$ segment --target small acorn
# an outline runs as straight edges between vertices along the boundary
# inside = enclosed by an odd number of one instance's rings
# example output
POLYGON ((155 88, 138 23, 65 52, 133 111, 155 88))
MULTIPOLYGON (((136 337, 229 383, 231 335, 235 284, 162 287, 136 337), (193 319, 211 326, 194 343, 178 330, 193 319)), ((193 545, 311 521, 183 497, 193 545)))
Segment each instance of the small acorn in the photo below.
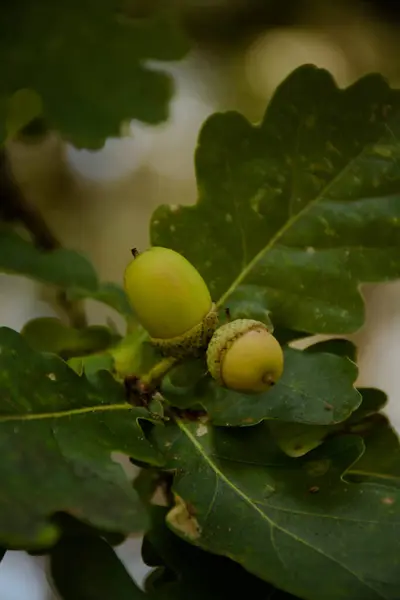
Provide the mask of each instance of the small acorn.
POLYGON ((191 263, 176 251, 162 247, 152 247, 142 253, 134 253, 134 258, 125 270, 124 281, 125 290, 139 321, 149 334, 153 344, 159 348, 164 355, 182 357, 197 354, 201 349, 205 349, 217 326, 218 316, 216 308, 212 301, 208 287, 199 273, 191 263))
POLYGON ((221 385, 227 388, 246 393, 257 393, 266 391, 278 381, 283 371, 283 353, 280 344, 270 332, 265 324, 259 321, 248 319, 237 319, 222 326, 215 331, 207 350, 207 362, 209 371, 214 379, 221 385))

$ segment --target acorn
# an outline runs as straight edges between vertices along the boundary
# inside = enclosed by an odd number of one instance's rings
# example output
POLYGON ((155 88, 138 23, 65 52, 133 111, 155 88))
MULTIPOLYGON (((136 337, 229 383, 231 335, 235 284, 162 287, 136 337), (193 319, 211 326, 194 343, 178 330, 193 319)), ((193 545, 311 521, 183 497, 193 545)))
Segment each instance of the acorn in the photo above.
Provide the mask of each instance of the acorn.
POLYGON ((214 379, 222 386, 242 393, 257 393, 266 391, 276 383, 282 375, 284 358, 282 349, 278 341, 270 332, 265 324, 259 321, 248 319, 237 319, 218 328, 213 335, 207 350, 207 362, 209 371, 214 379))
POLYGON ((165 355, 180 358, 197 354, 206 349, 209 341, 218 324, 218 313, 207 286, 200 274, 191 263, 180 254, 170 249, 162 247, 152 247, 142 253, 134 253, 134 258, 125 270, 124 281, 125 290, 139 321, 149 334, 152 342, 165 355))

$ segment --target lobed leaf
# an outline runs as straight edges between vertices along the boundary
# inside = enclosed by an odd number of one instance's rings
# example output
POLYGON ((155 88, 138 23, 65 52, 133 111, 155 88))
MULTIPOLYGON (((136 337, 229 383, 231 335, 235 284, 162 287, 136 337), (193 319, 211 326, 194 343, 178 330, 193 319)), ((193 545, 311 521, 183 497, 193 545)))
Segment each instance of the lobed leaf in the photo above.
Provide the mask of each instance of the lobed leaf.
POLYGON ((325 353, 310 353, 286 347, 284 354, 285 365, 283 376, 274 387, 266 392, 257 394, 245 394, 224 388, 209 378, 203 378, 195 388, 181 388, 181 395, 165 386, 161 389, 167 401, 181 408, 200 404, 206 409, 213 424, 226 426, 253 425, 264 419, 278 419, 284 421, 324 425, 335 423, 345 420, 360 405, 361 397, 354 385, 357 375, 357 366, 347 358, 325 353))
POLYGON ((178 600, 196 599, 219 600, 230 600, 235 597, 242 597, 251 590, 252 597, 261 599, 288 600, 295 600, 294 596, 281 591, 253 576, 236 563, 226 558, 208 553, 187 543, 175 535, 167 526, 165 520, 168 510, 162 507, 151 507, 151 529, 146 533, 143 543, 142 553, 144 561, 150 566, 159 568, 146 579, 146 588, 156 594, 156 598, 174 598, 178 600))
POLYGON ((69 292, 68 296, 70 300, 76 300, 90 298, 107 305, 114 309, 121 314, 128 318, 133 317, 133 311, 126 295, 123 289, 119 285, 112 282, 99 282, 95 290, 81 289, 72 288, 69 292))
POLYGON ((115 366, 112 356, 107 352, 103 353, 95 354, 87 356, 79 356, 73 357, 66 361, 69 367, 75 371, 78 375, 82 375, 84 373, 88 380, 97 383, 97 374, 102 371, 114 372, 115 366))
POLYGON ((324 340, 311 345, 306 348, 306 351, 312 353, 319 352, 323 352, 345 357, 349 358, 353 362, 357 363, 357 349, 355 345, 350 341, 346 339, 336 338, 332 338, 334 339, 324 340))
MULTIPOLYGON (((58 130, 64 138, 81 147, 97 148, 102 146, 106 138, 119 136, 122 123, 127 120, 137 119, 149 123, 157 123, 166 119, 168 114, 168 104, 172 94, 171 78, 166 74, 146 65, 145 60, 169 61, 183 58, 189 46, 172 14, 165 13, 146 18, 128 11, 119 0, 76 0, 54 4, 45 0, 40 0, 33 5, 27 0, 17 0, 2 10, 0 21, 0 61, 4 66, 0 87, 0 143, 4 142, 6 135, 15 124, 15 92, 22 88, 33 95, 38 94, 41 101, 33 116, 44 116, 50 128, 58 130)), ((29 108, 19 108, 19 114, 25 115, 29 108)))
POLYGON ((100 537, 85 535, 68 537, 60 540, 51 552, 50 557, 51 576, 54 583, 63 600, 108 600, 112 598, 116 600, 142 600, 146 597, 130 576, 110 545, 100 537))
POLYGON ((391 89, 380 75, 367 75, 346 89, 338 89, 329 73, 306 64, 294 71, 277 89, 260 125, 253 126, 240 114, 232 112, 212 115, 203 126, 196 153, 196 167, 199 196, 196 206, 161 206, 153 215, 151 229, 152 244, 170 247, 182 253, 200 270, 219 306, 226 307, 239 295, 251 302, 253 298, 268 311, 277 330, 291 330, 310 333, 341 334, 356 331, 364 322, 364 306, 360 291, 360 283, 386 281, 400 277, 400 198, 398 192, 400 181, 400 91, 391 89))
POLYGON ((376 418, 371 422, 369 427, 360 428, 360 435, 363 435, 365 446, 365 452, 351 469, 351 477, 357 481, 368 481, 400 489, 400 441, 398 435, 383 415, 377 415, 381 418, 376 418))
POLYGON ((138 497, 120 466, 112 460, 111 452, 118 451, 150 464, 160 464, 162 459, 158 451, 146 439, 138 421, 151 419, 150 413, 143 408, 133 407, 126 403, 123 386, 117 383, 108 372, 98 372, 95 384, 83 376, 79 376, 55 355, 43 355, 33 351, 19 334, 7 328, 0 328, 0 446, 2 458, 0 475, 5 493, 0 496, 0 542, 13 546, 32 547, 49 544, 57 538, 58 530, 51 518, 57 512, 66 512, 99 528, 127 533, 141 530, 146 519, 138 497))
POLYGON ((88 354, 103 350, 119 339, 108 328, 101 326, 91 326, 80 329, 73 328, 66 325, 56 318, 48 317, 41 317, 27 322, 21 330, 21 334, 32 348, 39 352, 49 352, 60 355, 64 358, 88 354))
MULTIPOLYGON (((365 442, 369 448, 369 436, 376 423, 375 415, 379 412, 386 403, 387 397, 382 391, 372 388, 362 388, 358 390, 362 398, 362 402, 346 421, 339 423, 328 425, 310 425, 303 423, 276 421, 269 421, 269 430, 279 446, 285 453, 292 457, 297 457, 302 456, 320 445, 328 436, 346 433, 356 433, 362 435, 367 435, 365 442), (371 415, 375 418, 370 419, 371 415)), ((386 458, 390 461, 392 455, 390 451, 386 458)), ((378 415, 378 422, 379 424, 381 415, 378 415)))
POLYGON ((87 258, 77 252, 61 248, 51 251, 41 251, 10 228, 0 227, 0 271, 12 274, 24 275, 44 283, 56 286, 66 290, 69 300, 76 300, 91 298, 106 304, 128 318, 133 318, 133 313, 124 291, 116 283, 100 283, 94 268, 87 258))
POLYGON ((176 470, 173 489, 178 503, 168 514, 168 524, 176 533, 195 545, 214 553, 230 557, 254 574, 278 587, 308 600, 383 600, 397 600, 400 581, 400 537, 398 514, 400 490, 370 483, 349 483, 345 473, 360 457, 365 449, 362 439, 356 436, 342 436, 329 441, 303 458, 293 459, 286 457, 277 447, 269 435, 265 423, 257 427, 226 429, 206 426, 177 419, 175 423, 155 430, 159 445, 166 453, 166 469, 176 470))
POLYGON ((47 252, 42 251, 10 229, 6 228, 0 228, 0 270, 4 272, 27 276, 49 284, 64 288, 80 287, 95 293, 98 283, 96 273, 90 262, 84 257, 75 251, 63 249, 58 249, 47 252))

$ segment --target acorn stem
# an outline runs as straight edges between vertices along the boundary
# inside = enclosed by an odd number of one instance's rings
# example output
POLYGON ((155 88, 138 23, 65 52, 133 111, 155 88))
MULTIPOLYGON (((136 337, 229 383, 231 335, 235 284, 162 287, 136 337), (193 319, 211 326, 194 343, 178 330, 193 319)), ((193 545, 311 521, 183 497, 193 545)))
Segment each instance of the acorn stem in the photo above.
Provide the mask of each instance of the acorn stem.
POLYGON ((149 370, 145 375, 141 376, 141 383, 145 386, 149 388, 156 386, 160 381, 175 365, 178 362, 176 358, 172 357, 166 357, 160 361, 149 370))

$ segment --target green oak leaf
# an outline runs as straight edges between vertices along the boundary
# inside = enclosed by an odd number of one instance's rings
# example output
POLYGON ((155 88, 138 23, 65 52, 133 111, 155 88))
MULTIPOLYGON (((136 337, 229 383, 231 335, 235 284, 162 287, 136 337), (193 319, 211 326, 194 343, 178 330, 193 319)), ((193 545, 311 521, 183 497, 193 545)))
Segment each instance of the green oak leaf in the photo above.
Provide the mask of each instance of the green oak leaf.
POLYGON ((86 378, 94 384, 98 384, 98 373, 105 370, 106 371, 114 372, 115 366, 111 353, 105 352, 104 353, 94 354, 86 356, 79 356, 73 357, 66 361, 69 367, 75 371, 79 375, 85 374, 86 378))
POLYGON ((119 136, 122 122, 135 119, 150 123, 158 123, 168 117, 168 104, 173 91, 170 77, 158 69, 147 66, 145 60, 167 61, 181 59, 188 50, 188 44, 172 14, 161 13, 148 18, 137 18, 133 10, 129 15, 120 0, 74 0, 64 3, 52 3, 45 0, 38 0, 34 5, 28 0, 17 0, 3 8, 0 23, 0 62, 4 66, 0 86, 0 143, 4 142, 11 121, 15 123, 13 94, 22 88, 39 95, 41 102, 41 112, 37 109, 33 115, 42 114, 51 128, 59 131, 63 137, 79 147, 97 148, 102 146, 106 138, 119 136))
POLYGON ((270 314, 276 328, 312 333, 341 334, 358 330, 364 321, 364 305, 360 291, 360 283, 386 281, 400 277, 400 145, 400 91, 391 89, 380 75, 367 75, 346 89, 339 89, 328 72, 306 64, 294 71, 276 90, 261 124, 252 126, 241 114, 233 112, 212 115, 202 127, 196 152, 196 168, 199 196, 196 206, 161 206, 154 213, 151 226, 151 243, 170 247, 184 254, 201 272, 220 307, 227 307, 238 294, 257 299, 270 314))
POLYGON ((307 347, 305 351, 313 353, 318 352, 323 352, 345 357, 349 358, 351 361, 356 362, 357 358, 357 348, 351 341, 344 339, 336 338, 332 338, 334 339, 325 340, 318 342, 307 347))
POLYGON ((74 288, 70 290, 69 289, 68 298, 73 301, 88 298, 98 301, 111 307, 124 316, 129 318, 133 317, 133 312, 127 297, 123 289, 118 284, 111 282, 99 282, 95 290, 81 289, 74 288))
POLYGON ((0 228, 0 271, 12 274, 23 275, 63 288, 83 288, 92 292, 97 290, 98 284, 96 272, 90 262, 82 255, 72 250, 60 249, 45 252, 38 249, 31 243, 9 228, 0 228))
POLYGON ((177 501, 167 518, 169 526, 186 540, 208 551, 230 557, 255 575, 290 593, 309 600, 397 600, 400 583, 400 529, 398 516, 400 499, 400 490, 369 483, 352 483, 346 480, 346 472, 363 453, 364 445, 360 436, 346 436, 333 439, 304 457, 293 459, 285 456, 269 436, 266 424, 250 428, 213 428, 178 419, 173 423, 154 430, 160 446, 166 453, 166 468, 176 472, 173 488, 177 501))
POLYGON ((140 376, 144 374, 160 360, 160 354, 150 342, 146 331, 135 323, 131 330, 117 345, 110 349, 110 353, 113 358, 116 372, 121 379, 127 376, 132 375, 140 376))
MULTIPOLYGON (((257 394, 245 394, 224 388, 209 378, 201 380, 194 390, 188 390, 186 407, 200 404, 206 409, 211 420, 216 425, 228 426, 253 425, 264 419, 276 419, 285 421, 324 425, 340 422, 348 418, 361 402, 361 396, 354 386, 357 375, 357 366, 347 358, 325 353, 310 353, 286 347, 284 353, 285 366, 283 375, 276 385, 266 392, 257 394)), ((163 394, 168 402, 176 403, 176 393, 169 394, 167 389, 162 388, 163 394)), ((178 404, 181 409, 184 405, 178 396, 178 404)))
POLYGON ((182 409, 196 408, 202 410, 202 406, 197 400, 197 396, 202 394, 209 381, 208 376, 208 367, 204 356, 190 359, 181 364, 177 364, 163 379, 160 391, 166 401, 171 405, 177 408, 182 409))
POLYGON ((143 559, 149 566, 158 567, 146 580, 146 588, 152 592, 156 592, 156 598, 173 598, 177 600, 185 600, 189 598, 199 600, 230 600, 235 597, 240 598, 250 591, 253 598, 281 600, 295 600, 295 597, 279 590, 252 575, 236 563, 224 557, 213 555, 185 542, 174 534, 167 526, 165 519, 167 515, 168 509, 156 506, 151 508, 151 527, 144 537, 142 551, 143 559))
MULTIPOLYGON (((336 435, 344 433, 370 434, 371 429, 375 428, 376 418, 369 418, 376 415, 383 408, 386 403, 387 399, 386 395, 380 390, 372 388, 359 388, 359 392, 362 398, 362 402, 346 421, 330 425, 310 425, 302 423, 278 421, 269 421, 269 430, 279 446, 285 453, 292 457, 297 457, 302 456, 320 445, 327 436, 336 435)), ((368 449, 368 437, 365 441, 368 449)))
MULTIPOLYGON (((234 591, 244 592, 249 589, 260 598, 273 598, 279 600, 295 600, 294 597, 279 591, 248 573, 236 563, 220 557, 216 557, 185 543, 172 533, 165 525, 166 508, 154 507, 151 513, 152 528, 146 535, 144 546, 152 546, 152 554, 155 559, 151 564, 162 565, 166 564, 171 571, 171 575, 166 576, 165 565, 156 570, 146 582, 146 592, 142 591, 133 580, 109 543, 100 537, 78 529, 74 534, 63 537, 50 552, 50 563, 51 577, 63 600, 107 600, 112 597, 118 600, 185 600, 189 599, 230 600, 234 591)), ((144 554, 148 555, 149 551, 144 550, 144 554)))
MULTIPOLYGON (((127 536, 118 532, 99 529, 92 526, 77 519, 66 513, 57 513, 52 520, 59 530, 59 540, 63 538, 75 538, 85 536, 99 536, 112 546, 117 546, 121 544, 125 541, 127 536)), ((26 550, 31 556, 43 556, 48 554, 54 546, 53 543, 48 546, 26 550)))
POLYGON ((39 352, 50 352, 66 358, 88 354, 106 349, 116 341, 116 337, 108 328, 101 326, 91 326, 80 329, 73 328, 66 325, 56 318, 48 317, 44 317, 31 320, 26 323, 21 331, 21 334, 32 348, 39 352))
POLYGON ((113 549, 104 539, 91 535, 80 535, 82 536, 66 537, 61 539, 52 550, 50 554, 50 562, 51 576, 56 588, 63 600, 108 600, 112 598, 116 600, 141 600, 147 597, 133 580, 113 549))
POLYGON ((289 456, 296 458, 304 455, 316 448, 323 442, 325 438, 337 425, 330 426, 324 425, 306 425, 302 423, 278 421, 270 421, 269 428, 271 434, 281 449, 289 456))
POLYGON ((365 443, 365 451, 349 472, 352 478, 358 481, 367 481, 379 483, 400 489, 400 446, 399 437, 386 418, 382 415, 376 415, 380 418, 375 418, 370 424, 371 426, 360 431, 365 443))
POLYGON ((147 441, 140 425, 140 420, 151 420, 150 413, 143 408, 133 407, 126 403, 124 389, 106 372, 97 373, 96 386, 83 376, 79 376, 54 354, 43 355, 32 350, 19 334, 9 328, 0 328, 0 446, 2 457, 0 472, 4 494, 0 495, 0 542, 13 546, 32 547, 49 544, 57 538, 58 529, 51 521, 53 514, 64 511, 99 528, 128 533, 142 529, 145 517, 137 495, 120 466, 112 460, 111 453, 117 451, 151 464, 161 464, 162 458, 156 448, 147 441))
POLYGON ((56 523, 61 532, 59 540, 66 538, 86 536, 99 536, 107 541, 112 546, 118 546, 125 541, 127 536, 118 532, 98 529, 87 523, 82 522, 66 513, 58 513, 54 518, 54 523, 56 523))
POLYGON ((41 251, 30 242, 22 237, 10 228, 0 226, 0 272, 27 276, 38 281, 65 289, 69 300, 76 300, 91 298, 107 305, 114 309, 129 319, 133 317, 133 312, 124 291, 116 283, 99 283, 96 271, 87 258, 77 252, 61 248, 50 251, 41 251))
POLYGON ((274 327, 270 317, 270 311, 266 308, 265 303, 264 294, 262 289, 252 290, 253 293, 249 294, 247 290, 243 287, 237 289, 234 294, 230 297, 228 306, 230 318, 233 319, 248 318, 258 320, 266 324, 270 332, 274 332, 274 327))

